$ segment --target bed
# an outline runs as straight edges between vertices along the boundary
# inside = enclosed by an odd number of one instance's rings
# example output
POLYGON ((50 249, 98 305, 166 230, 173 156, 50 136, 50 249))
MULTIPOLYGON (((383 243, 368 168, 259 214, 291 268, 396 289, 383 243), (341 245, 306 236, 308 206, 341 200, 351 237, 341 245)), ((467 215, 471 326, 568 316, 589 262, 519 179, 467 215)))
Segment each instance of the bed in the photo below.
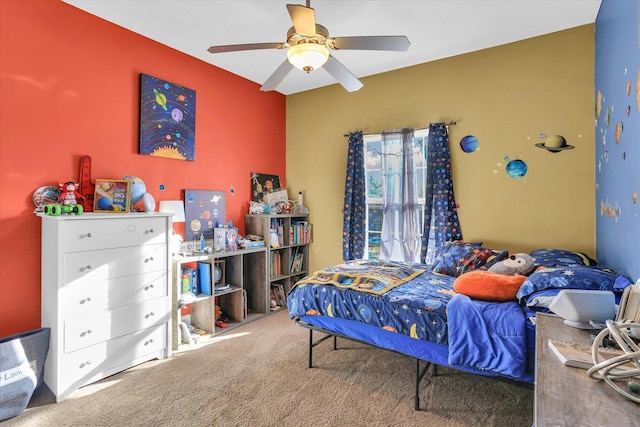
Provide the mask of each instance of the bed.
POLYGON ((595 261, 583 253, 552 249, 535 250, 529 254, 536 259, 538 270, 523 279, 509 298, 495 299, 492 295, 482 296, 457 292, 460 282, 487 270, 492 264, 508 257, 508 253, 482 247, 480 243, 453 242, 445 246, 432 265, 373 260, 354 260, 311 273, 293 286, 287 297, 288 314, 298 325, 309 329, 309 367, 313 366, 313 348, 330 337, 336 349, 336 337, 346 338, 403 354, 416 359, 415 410, 419 409, 419 383, 431 365, 435 374, 437 365, 450 367, 464 371, 530 385, 534 382, 535 312, 548 312, 548 305, 558 291, 564 288, 602 289, 620 292, 629 281, 609 270, 599 267, 595 261), (322 337, 314 342, 313 331, 322 332, 322 337))

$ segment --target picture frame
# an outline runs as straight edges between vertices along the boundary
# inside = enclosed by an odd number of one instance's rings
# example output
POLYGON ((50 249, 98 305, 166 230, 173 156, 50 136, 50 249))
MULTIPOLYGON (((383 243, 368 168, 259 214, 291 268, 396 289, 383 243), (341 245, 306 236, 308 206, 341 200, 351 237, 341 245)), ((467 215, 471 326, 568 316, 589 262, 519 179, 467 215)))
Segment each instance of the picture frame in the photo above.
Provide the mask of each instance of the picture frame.
POLYGON ((195 161, 195 134, 196 94, 195 90, 149 75, 140 73, 140 107, 139 154, 181 160, 195 161))
POLYGON ((214 229, 221 225, 225 225, 226 205, 226 191, 210 190, 184 189, 185 199, 185 241, 199 240, 201 235, 206 239, 214 239, 214 229))
POLYGON ((128 213, 130 210, 130 181, 118 179, 96 179, 95 183, 94 204, 94 212, 109 213, 128 213))
POLYGON ((281 189, 280 176, 253 172, 251 173, 252 193, 253 201, 255 202, 268 203, 267 195, 281 189))

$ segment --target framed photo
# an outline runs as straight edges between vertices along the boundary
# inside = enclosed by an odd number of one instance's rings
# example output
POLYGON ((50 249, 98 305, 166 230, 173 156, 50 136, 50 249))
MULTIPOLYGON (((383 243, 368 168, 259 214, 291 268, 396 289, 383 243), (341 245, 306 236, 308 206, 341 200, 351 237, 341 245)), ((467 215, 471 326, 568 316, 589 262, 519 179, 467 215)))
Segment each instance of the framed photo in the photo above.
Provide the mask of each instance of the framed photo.
POLYGON ((190 241, 194 239, 199 240, 202 233, 205 239, 214 239, 214 229, 221 225, 225 225, 225 192, 214 190, 199 190, 185 189, 185 215, 186 219, 185 226, 185 240, 190 241))
POLYGON ((252 189, 253 201, 256 202, 268 203, 267 195, 281 189, 280 179, 278 175, 271 175, 253 172, 251 173, 252 189))
POLYGON ((96 179, 95 185, 94 206, 94 212, 115 213, 125 213, 129 212, 130 206, 130 181, 126 180, 104 179, 96 179))

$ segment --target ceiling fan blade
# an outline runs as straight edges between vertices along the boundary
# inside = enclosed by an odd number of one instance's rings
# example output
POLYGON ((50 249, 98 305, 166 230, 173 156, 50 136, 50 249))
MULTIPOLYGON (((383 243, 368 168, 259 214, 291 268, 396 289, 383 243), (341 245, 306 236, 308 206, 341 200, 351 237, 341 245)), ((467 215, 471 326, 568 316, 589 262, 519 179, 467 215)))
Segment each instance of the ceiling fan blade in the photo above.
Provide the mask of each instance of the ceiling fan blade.
POLYGON ((348 92, 358 91, 363 85, 345 66, 332 56, 330 55, 327 62, 323 66, 327 72, 333 76, 348 92))
POLYGON ((267 49, 281 49, 285 47, 283 43, 255 43, 251 44, 226 45, 222 46, 213 46, 208 49, 208 52, 213 53, 220 53, 229 52, 250 50, 267 49))
POLYGON ((262 91, 270 91, 275 89, 294 67, 288 60, 285 60, 272 74, 264 83, 260 89, 262 91))
POLYGON ((339 37, 331 39, 328 42, 329 46, 338 50, 342 49, 359 50, 374 50, 397 51, 407 51, 410 45, 409 39, 405 36, 356 36, 352 37, 339 37))
POLYGON ((289 12, 294 27, 296 32, 302 34, 312 36, 316 34, 315 10, 312 8, 299 5, 287 4, 286 6, 289 12))

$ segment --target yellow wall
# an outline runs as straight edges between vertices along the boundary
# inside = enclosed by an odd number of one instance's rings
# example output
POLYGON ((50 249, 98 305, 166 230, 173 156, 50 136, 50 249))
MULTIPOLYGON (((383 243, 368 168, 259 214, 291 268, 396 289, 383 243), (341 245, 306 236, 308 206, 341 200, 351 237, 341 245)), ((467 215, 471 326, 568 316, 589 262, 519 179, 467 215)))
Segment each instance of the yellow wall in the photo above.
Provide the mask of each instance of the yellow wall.
POLYGON ((314 232, 310 266, 312 270, 342 261, 342 217, 347 141, 343 134, 357 130, 373 134, 385 129, 406 127, 425 128, 431 122, 455 120, 458 125, 450 127, 453 179, 464 240, 483 241, 486 247, 522 252, 551 247, 583 251, 595 256, 594 139, 593 97, 594 79, 594 25, 590 25, 360 79, 365 85, 359 92, 347 93, 339 84, 287 97, 287 186, 292 195, 303 189, 305 205, 310 209, 314 232), (563 135, 575 149, 553 154, 537 147, 539 133, 563 135), (505 157, 524 160, 529 170, 524 179, 512 179, 505 172, 505 157), (474 135, 480 140, 480 150, 465 154, 458 144, 464 135, 474 135))

